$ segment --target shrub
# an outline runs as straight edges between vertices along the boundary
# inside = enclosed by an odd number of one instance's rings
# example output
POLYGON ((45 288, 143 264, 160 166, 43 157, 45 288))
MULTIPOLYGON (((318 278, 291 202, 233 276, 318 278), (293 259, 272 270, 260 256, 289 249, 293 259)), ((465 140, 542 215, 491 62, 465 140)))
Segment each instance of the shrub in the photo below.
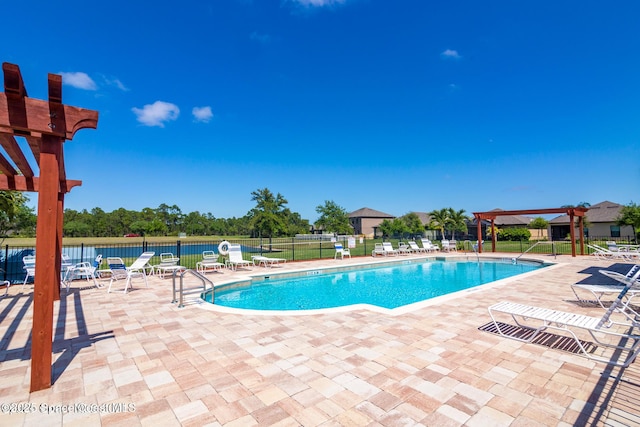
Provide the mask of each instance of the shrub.
POLYGON ((525 228, 506 228, 498 230, 497 239, 503 241, 527 241, 530 239, 531 235, 530 231, 525 228))

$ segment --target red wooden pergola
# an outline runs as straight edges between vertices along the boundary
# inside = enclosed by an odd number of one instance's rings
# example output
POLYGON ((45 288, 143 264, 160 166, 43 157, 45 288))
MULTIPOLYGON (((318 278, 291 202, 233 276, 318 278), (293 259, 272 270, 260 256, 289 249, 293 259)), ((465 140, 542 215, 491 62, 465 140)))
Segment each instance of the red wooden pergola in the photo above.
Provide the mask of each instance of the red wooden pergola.
POLYGON ((64 195, 74 187, 82 184, 79 180, 67 180, 63 152, 64 140, 71 140, 77 131, 84 128, 97 128, 98 112, 69 106, 62 104, 62 76, 53 74, 48 74, 48 101, 29 98, 18 65, 3 62, 4 82, 4 93, 0 93, 0 143, 13 164, 0 152, 0 190, 29 191, 38 193, 36 236, 36 266, 33 301, 33 322, 31 342, 31 392, 51 387, 52 364, 53 301, 60 299, 60 278, 64 195), (15 137, 25 138, 40 170, 40 176, 36 176, 15 137))
MULTIPOLYGON (((474 212, 473 214, 476 220, 477 224, 478 239, 481 240, 482 233, 481 228, 481 220, 490 220, 491 224, 492 238, 492 252, 496 252, 496 244, 495 221, 496 217, 501 216, 507 216, 533 214, 567 214, 570 219, 570 231, 572 251, 572 256, 576 257, 576 240, 574 222, 576 216, 579 220, 579 230, 580 236, 584 236, 584 215, 589 209, 585 207, 571 207, 569 208, 531 209, 529 210, 512 210, 508 211, 500 210, 484 212, 474 212)), ((580 254, 584 256, 584 239, 580 238, 580 254)), ((482 245, 478 245, 478 251, 482 253, 482 245)))

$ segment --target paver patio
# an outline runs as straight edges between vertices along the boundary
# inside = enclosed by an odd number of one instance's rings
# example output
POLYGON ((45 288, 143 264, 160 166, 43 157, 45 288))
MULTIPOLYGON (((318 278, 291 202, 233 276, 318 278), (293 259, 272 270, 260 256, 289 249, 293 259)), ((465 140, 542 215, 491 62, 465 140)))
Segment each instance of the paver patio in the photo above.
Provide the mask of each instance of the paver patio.
MULTIPOLYGON (((32 323, 32 286, 21 293, 19 285, 10 287, 9 296, 0 300, 0 425, 35 425, 250 426, 407 426, 640 425, 640 370, 635 362, 628 369, 611 368, 560 349, 514 341, 483 330, 490 319, 486 308, 502 299, 601 317, 602 308, 577 304, 569 285, 578 281, 598 279, 597 269, 610 267, 623 271, 630 266, 599 261, 591 257, 539 257, 561 265, 451 297, 404 314, 392 315, 366 310, 345 311, 301 316, 279 315, 251 315, 214 311, 194 303, 181 308, 172 303, 171 279, 150 278, 148 289, 140 282, 127 294, 88 287, 86 281, 73 282, 70 293, 63 292, 54 309, 54 385, 49 389, 30 394, 30 334, 32 323), (22 407, 33 413, 7 413, 22 407)), ((374 261, 369 257, 347 260, 289 263, 273 268, 271 272, 374 261)), ((247 271, 207 274, 216 283, 247 274, 247 271)), ((265 272, 264 267, 252 267, 251 273, 265 272)))

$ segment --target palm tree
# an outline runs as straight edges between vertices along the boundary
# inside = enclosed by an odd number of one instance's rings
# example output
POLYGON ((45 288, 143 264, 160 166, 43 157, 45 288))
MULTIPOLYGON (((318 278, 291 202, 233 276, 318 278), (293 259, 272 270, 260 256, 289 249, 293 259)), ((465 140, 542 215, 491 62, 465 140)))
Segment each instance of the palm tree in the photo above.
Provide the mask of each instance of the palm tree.
POLYGON ((451 237, 454 238, 454 234, 456 231, 465 232, 467 231, 467 222, 468 218, 465 214, 465 210, 463 209, 456 211, 452 208, 449 208, 449 228, 451 231, 451 237))
POLYGON ((431 228, 440 230, 442 235, 442 239, 446 238, 445 237, 445 228, 447 228, 450 220, 450 208, 445 208, 438 210, 434 210, 429 212, 430 220, 429 226, 431 228))

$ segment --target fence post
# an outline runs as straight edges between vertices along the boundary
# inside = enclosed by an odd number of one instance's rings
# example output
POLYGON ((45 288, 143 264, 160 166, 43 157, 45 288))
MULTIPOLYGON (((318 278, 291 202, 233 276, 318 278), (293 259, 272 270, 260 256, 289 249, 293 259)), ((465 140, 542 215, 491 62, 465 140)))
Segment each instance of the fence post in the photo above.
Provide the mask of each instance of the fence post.
POLYGON ((181 242, 178 240, 176 243, 176 251, 177 253, 176 255, 179 259, 181 255, 181 242))
POLYGON ((295 261, 295 241, 293 236, 292 239, 292 261, 295 261))
POLYGON ((81 243, 81 251, 80 262, 84 262, 84 243, 81 243))
POLYGON ((7 278, 8 260, 8 254, 9 246, 8 243, 5 247, 5 252, 4 265, 3 269, 4 271, 3 276, 3 280, 6 280, 7 278))

